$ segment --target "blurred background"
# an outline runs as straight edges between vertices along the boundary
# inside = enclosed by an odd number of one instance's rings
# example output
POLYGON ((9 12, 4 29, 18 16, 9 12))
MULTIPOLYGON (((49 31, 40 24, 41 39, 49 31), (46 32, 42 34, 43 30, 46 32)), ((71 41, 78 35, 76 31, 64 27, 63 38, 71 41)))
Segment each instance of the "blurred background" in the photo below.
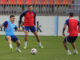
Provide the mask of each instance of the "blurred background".
MULTIPOLYGON (((79 17, 78 17, 80 10, 80 0, 0 0, 0 24, 1 24, 6 20, 8 20, 10 15, 13 14, 17 17, 16 18, 15 24, 18 26, 19 17, 21 13, 28 9, 28 5, 33 5, 35 12, 36 10, 37 15, 36 20, 37 20, 36 22, 37 26, 37 30, 40 36, 41 35, 47 36, 45 35, 52 36, 62 36, 62 29, 66 19, 68 18, 68 14, 71 12, 73 12, 75 16, 76 19, 79 20, 79 17)), ((25 34, 20 32, 19 34, 18 32, 15 34, 19 35, 23 35, 25 34)), ((4 28, 0 28, 1 31, 4 31, 4 28)), ((4 34, 3 32, 0 33, 4 34)), ((29 34, 32 35, 32 33, 29 34)), ((23 20, 24 22, 24 17, 23 20)), ((67 35, 67 32, 66 33, 67 35)))
POLYGON ((56 15, 60 16, 58 15, 62 16, 66 15, 65 16, 69 14, 67 13, 71 12, 69 11, 74 12, 75 15, 79 15, 78 14, 80 10, 79 6, 80 8, 80 0, 0 0, 0 15, 6 15, 10 14, 8 15, 12 14, 19 15, 20 14, 27 9, 28 5, 33 5, 34 9, 37 13, 37 15, 41 16, 42 15, 43 16, 44 15, 48 16, 46 15, 51 15, 54 16, 52 15, 56 16, 56 15))

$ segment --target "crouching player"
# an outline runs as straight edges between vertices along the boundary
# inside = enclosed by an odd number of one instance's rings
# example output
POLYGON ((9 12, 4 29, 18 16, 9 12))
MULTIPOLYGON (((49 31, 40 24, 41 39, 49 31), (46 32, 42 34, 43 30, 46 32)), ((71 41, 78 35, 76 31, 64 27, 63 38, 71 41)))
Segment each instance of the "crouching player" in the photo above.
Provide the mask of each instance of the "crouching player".
POLYGON ((68 27, 69 36, 65 37, 64 41, 63 42, 64 46, 67 51, 68 55, 71 55, 71 53, 67 45, 67 42, 71 43, 72 46, 74 50, 74 54, 78 54, 78 52, 76 48, 75 42, 77 38, 78 34, 78 31, 77 26, 80 26, 80 22, 79 22, 75 19, 73 17, 73 13, 70 13, 69 15, 69 19, 67 19, 63 28, 63 36, 65 36, 65 33, 64 33, 67 25, 68 27))
POLYGON ((15 18, 15 16, 13 15, 11 15, 9 20, 4 22, 2 26, 0 26, 5 28, 6 41, 7 39, 9 46, 11 50, 12 53, 13 50, 12 41, 16 43, 17 45, 16 50, 21 53, 21 50, 19 49, 20 45, 20 40, 18 40, 18 39, 14 33, 16 29, 17 30, 18 30, 17 26, 14 24, 15 18))

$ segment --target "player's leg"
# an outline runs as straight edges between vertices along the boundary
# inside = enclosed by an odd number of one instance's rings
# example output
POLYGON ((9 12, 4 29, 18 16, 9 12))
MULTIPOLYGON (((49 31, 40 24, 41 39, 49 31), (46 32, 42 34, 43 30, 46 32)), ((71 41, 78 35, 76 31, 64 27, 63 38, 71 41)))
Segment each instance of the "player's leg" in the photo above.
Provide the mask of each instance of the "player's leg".
POLYGON ((74 42, 71 42, 71 44, 74 50, 75 48, 76 50, 76 46, 74 42))
POLYGON ((63 41, 64 46, 67 51, 68 49, 67 42, 63 41))
POLYGON ((16 43, 18 48, 19 48, 21 43, 20 40, 17 40, 16 43))
POLYGON ((71 44, 74 49, 74 54, 78 54, 78 51, 77 51, 75 43, 71 43, 71 44))
POLYGON ((30 29, 34 34, 35 35, 39 45, 39 47, 43 48, 42 44, 41 44, 39 36, 37 31, 35 27, 36 26, 32 26, 31 28, 30 26, 30 29))
POLYGON ((14 35, 11 36, 13 43, 14 41, 17 45, 16 50, 21 53, 21 50, 19 49, 21 41, 20 43, 20 39, 19 41, 18 38, 14 35))
POLYGON ((67 45, 67 41, 70 42, 69 39, 69 37, 65 37, 64 42, 63 40, 63 44, 66 50, 67 50, 67 54, 70 55, 71 55, 71 53, 67 45))
POLYGON ((20 40, 17 40, 16 43, 17 45, 16 50, 21 53, 20 46, 21 43, 20 40))
POLYGON ((38 34, 36 30, 35 32, 33 32, 37 39, 39 46, 39 47, 43 48, 43 46, 42 45, 38 34))
POLYGON ((28 48, 27 47, 28 35, 28 31, 23 32, 25 33, 24 44, 24 49, 28 48))
POLYGON ((11 38, 10 36, 6 36, 7 41, 8 39, 8 44, 11 50, 12 53, 13 49, 11 38))
POLYGON ((71 43, 72 46, 74 50, 74 54, 78 54, 78 52, 76 48, 75 41, 77 37, 73 37, 71 43))
POLYGON ((36 37, 38 42, 40 42, 40 39, 36 30, 35 32, 33 32, 36 37))
POLYGON ((27 47, 27 45, 28 37, 29 27, 24 27, 25 38, 24 39, 24 49, 28 48, 27 47))

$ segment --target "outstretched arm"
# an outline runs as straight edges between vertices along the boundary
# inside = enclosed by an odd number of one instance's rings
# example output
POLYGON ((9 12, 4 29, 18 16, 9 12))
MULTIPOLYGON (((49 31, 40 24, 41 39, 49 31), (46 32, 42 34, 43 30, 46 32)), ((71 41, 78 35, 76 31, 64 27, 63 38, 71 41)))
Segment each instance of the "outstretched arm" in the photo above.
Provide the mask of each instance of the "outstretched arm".
POLYGON ((13 28, 17 31, 23 31, 23 30, 19 28, 15 25, 15 28, 13 28))

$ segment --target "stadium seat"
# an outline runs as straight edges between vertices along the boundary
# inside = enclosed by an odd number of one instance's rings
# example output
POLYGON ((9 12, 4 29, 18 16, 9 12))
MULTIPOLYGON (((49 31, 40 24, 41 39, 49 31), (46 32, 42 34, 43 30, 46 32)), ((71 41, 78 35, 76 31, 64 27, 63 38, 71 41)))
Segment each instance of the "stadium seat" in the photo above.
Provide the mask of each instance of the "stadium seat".
POLYGON ((72 4, 72 0, 55 0, 54 4, 55 2, 55 5, 67 5, 72 4))
POLYGON ((0 6, 0 13, 2 14, 4 11, 4 7, 2 6, 0 6))
POLYGON ((5 8, 5 12, 6 14, 10 14, 11 12, 11 7, 10 6, 6 6, 5 8))
POLYGON ((24 10, 24 11, 28 10, 28 6, 23 6, 25 7, 24 10))
POLYGON ((38 13, 39 13, 39 6, 34 6, 34 10, 38 13))
MULTIPOLYGON (((0 12, 2 13, 1 11, 3 11, 4 13, 17 13, 17 14, 21 14, 22 13, 22 11, 24 11, 27 10, 28 5, 33 5, 34 9, 38 14, 42 14, 43 15, 43 14, 48 14, 49 13, 49 14, 53 14, 54 13, 55 15, 59 13, 59 14, 63 14, 64 12, 66 12, 66 9, 65 8, 69 7, 72 4, 72 0, 0 0, 0 5, 3 6, 5 5, 5 9, 3 7, 0 7, 0 12), (12 8, 11 6, 13 6, 12 8), (68 5, 70 5, 68 6, 68 5), (66 7, 64 8, 64 7, 66 7), (62 6, 63 6, 63 7, 62 6)), ((80 10, 80 9, 79 10, 80 10)))
POLYGON ((7 4, 12 5, 10 4, 16 5, 14 4, 21 5, 27 5, 25 4, 30 5, 36 5, 34 4, 39 5, 54 5, 52 4, 59 5, 63 5, 67 4, 65 5, 73 3, 72 2, 72 0, 65 0, 67 1, 63 0, 11 0, 5 1, 7 0, 1 0, 0 4, 4 4, 9 5, 7 4))
POLYGON ((22 8, 19 6, 18 5, 16 10, 18 11, 16 11, 18 15, 19 14, 22 13, 22 8))
POLYGON ((57 14, 58 13, 57 9, 58 11, 58 6, 55 6, 54 9, 54 14, 57 14))

